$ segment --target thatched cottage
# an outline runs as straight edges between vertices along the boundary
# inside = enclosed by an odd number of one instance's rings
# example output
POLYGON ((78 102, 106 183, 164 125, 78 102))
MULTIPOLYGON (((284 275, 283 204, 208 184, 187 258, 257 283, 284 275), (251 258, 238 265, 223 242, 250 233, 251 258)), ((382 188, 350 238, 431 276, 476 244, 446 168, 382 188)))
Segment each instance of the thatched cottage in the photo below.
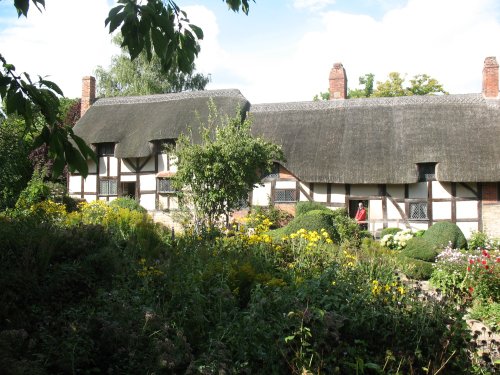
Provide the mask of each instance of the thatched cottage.
POLYGON ((174 145, 179 134, 198 124, 197 116, 204 118, 208 114, 207 100, 212 97, 220 111, 232 114, 238 106, 242 116, 253 115, 253 132, 282 145, 287 162, 275 165, 275 170, 263 179, 263 185, 255 188, 249 195, 250 205, 276 204, 291 207, 297 201, 317 201, 331 208, 345 207, 352 213, 360 200, 368 207, 369 229, 375 232, 382 228, 395 226, 421 229, 443 219, 457 223, 467 236, 477 229, 500 237, 500 108, 498 63, 493 56, 485 60, 483 72, 483 91, 479 94, 401 97, 389 98, 346 99, 347 79, 343 65, 335 64, 330 74, 330 101, 266 104, 251 105, 238 90, 220 90, 134 97, 95 99, 95 80, 91 77, 84 77, 82 100, 82 117, 73 130, 96 149, 99 159, 97 166, 91 161, 89 176, 85 179, 76 174, 69 177, 70 195, 90 200, 101 199, 109 200, 126 195, 136 197, 144 207, 151 211, 176 209, 177 203, 169 179, 175 172, 175 157, 164 145, 174 145))

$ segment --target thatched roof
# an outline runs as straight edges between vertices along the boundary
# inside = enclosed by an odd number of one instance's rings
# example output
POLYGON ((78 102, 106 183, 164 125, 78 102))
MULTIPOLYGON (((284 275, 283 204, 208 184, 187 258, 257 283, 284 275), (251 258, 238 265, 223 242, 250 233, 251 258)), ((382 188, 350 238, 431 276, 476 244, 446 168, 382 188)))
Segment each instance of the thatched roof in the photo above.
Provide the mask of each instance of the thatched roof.
POLYGON ((286 103, 253 105, 251 109, 255 133, 282 145, 287 161, 284 166, 304 182, 356 183, 412 183, 418 180, 417 163, 436 162, 436 180, 461 182, 490 181, 500 181, 500 100, 485 99, 479 94, 465 95, 423 96, 339 100, 322 102, 286 103))
POLYGON ((199 119, 206 122, 208 114, 208 102, 212 98, 218 110, 229 115, 234 115, 239 108, 243 115, 248 109, 249 103, 238 90, 214 90, 210 91, 187 92, 171 94, 153 95, 135 97, 120 97, 99 99, 94 103, 76 125, 74 129, 75 133, 83 138, 89 144, 108 142, 116 143, 114 156, 123 158, 138 157, 147 157, 153 153, 153 140, 176 139, 182 133, 186 133, 188 128, 191 127, 195 139, 199 134, 197 130, 200 124, 199 119))
POLYGON ((197 114, 203 121, 208 113, 207 101, 212 98, 220 110, 231 115, 240 107, 243 115, 249 108, 253 118, 253 131, 258 134, 283 146, 286 159, 285 168, 305 182, 355 183, 412 183, 418 180, 417 163, 436 163, 436 178, 441 181, 470 182, 500 181, 500 100, 483 98, 482 94, 355 99, 313 102, 250 105, 238 90, 220 90, 134 97, 99 99, 75 126, 75 132, 89 143, 116 142, 115 153, 116 157, 144 157, 152 154, 152 141, 179 137, 191 125, 196 136, 197 114))

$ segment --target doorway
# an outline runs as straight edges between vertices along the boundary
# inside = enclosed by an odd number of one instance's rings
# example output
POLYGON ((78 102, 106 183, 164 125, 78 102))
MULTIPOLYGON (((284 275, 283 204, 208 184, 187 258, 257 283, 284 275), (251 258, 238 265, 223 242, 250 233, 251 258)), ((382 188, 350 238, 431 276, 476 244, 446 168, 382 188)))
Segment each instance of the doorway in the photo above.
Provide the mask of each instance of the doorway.
POLYGON ((122 196, 124 197, 128 197, 134 199, 136 198, 136 182, 122 182, 122 196))

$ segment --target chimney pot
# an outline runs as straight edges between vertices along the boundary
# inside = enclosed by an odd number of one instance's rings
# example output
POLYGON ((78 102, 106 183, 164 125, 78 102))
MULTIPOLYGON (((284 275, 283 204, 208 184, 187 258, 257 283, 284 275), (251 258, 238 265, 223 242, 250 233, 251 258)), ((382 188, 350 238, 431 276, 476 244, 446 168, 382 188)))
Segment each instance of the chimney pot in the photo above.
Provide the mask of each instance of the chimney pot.
POLYGON ((484 62, 483 73, 483 85, 482 92, 484 97, 489 98, 497 98, 499 94, 499 65, 495 57, 487 57, 484 62))
POLYGON ((82 78, 82 86, 81 109, 81 118, 93 103, 95 101, 96 91, 95 78, 91 76, 87 76, 82 78))
POLYGON ((345 70, 342 63, 335 63, 332 68, 330 72, 329 79, 329 84, 330 100, 341 99, 347 99, 347 78, 345 70))

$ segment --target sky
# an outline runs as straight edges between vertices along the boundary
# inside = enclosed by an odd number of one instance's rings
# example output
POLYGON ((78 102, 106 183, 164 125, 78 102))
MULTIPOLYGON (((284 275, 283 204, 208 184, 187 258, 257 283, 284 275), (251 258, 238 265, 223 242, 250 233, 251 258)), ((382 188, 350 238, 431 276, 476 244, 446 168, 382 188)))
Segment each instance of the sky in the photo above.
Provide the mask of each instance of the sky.
MULTIPOLYGON (((196 66, 198 71, 211 76, 207 89, 221 89, 236 88, 253 103, 308 101, 321 91, 327 91, 329 71, 335 62, 341 62, 345 67, 350 88, 357 88, 360 75, 374 72, 376 81, 386 80, 389 72, 398 71, 410 78, 417 74, 426 73, 437 79, 449 93, 481 93, 483 63, 486 56, 497 56, 500 62, 500 2, 493 0, 259 0, 250 5, 249 15, 229 11, 222 0, 177 0, 177 4, 186 11, 191 22, 203 28, 204 36, 196 66)), ((119 53, 103 24, 113 0, 46 0, 46 9, 41 13, 32 6, 27 18, 18 18, 11 0, 0 0, 0 53, 20 71, 25 71, 34 76, 40 75, 54 81, 60 86, 67 97, 79 97, 81 93, 81 77, 93 74, 98 65, 108 68, 112 55, 119 53)))

